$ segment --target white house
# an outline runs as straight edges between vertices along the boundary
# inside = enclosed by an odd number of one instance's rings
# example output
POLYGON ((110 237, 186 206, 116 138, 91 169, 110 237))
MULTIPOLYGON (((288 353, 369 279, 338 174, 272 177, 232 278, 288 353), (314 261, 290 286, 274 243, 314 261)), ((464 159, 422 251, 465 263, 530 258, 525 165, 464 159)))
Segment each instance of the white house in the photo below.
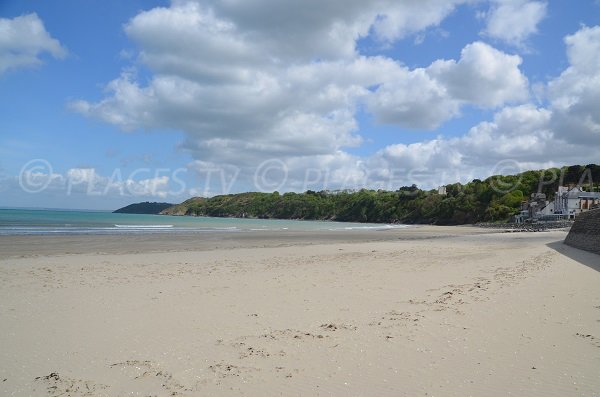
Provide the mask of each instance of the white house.
POLYGON ((593 208, 595 206, 600 205, 600 192, 586 192, 580 187, 572 187, 572 188, 561 186, 556 195, 554 203, 554 213, 562 215, 570 219, 574 218, 579 214, 593 208))
POLYGON ((555 196, 554 201, 547 201, 544 193, 534 193, 528 201, 523 202, 520 214, 515 216, 515 222, 521 223, 527 220, 550 220, 573 219, 582 212, 584 212, 596 207, 600 206, 600 192, 586 192, 580 187, 567 187, 561 186, 555 196))
POLYGON ((526 219, 536 220, 541 219, 556 218, 560 219, 560 216, 555 216, 555 203, 547 200, 545 193, 533 193, 529 200, 523 202, 520 214, 515 216, 515 223, 523 223, 526 219))

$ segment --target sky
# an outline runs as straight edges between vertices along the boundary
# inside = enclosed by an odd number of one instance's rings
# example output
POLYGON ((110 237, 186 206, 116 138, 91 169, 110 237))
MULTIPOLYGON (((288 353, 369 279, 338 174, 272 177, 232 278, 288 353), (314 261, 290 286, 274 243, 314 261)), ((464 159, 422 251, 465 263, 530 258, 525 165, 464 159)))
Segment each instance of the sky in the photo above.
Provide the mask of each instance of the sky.
POLYGON ((0 206, 88 209, 113 209, 140 200, 180 202, 192 196, 208 196, 246 191, 278 192, 369 188, 394 190, 412 183, 424 188, 489 176, 557 166, 600 162, 600 1, 596 0, 180 0, 165 1, 119 0, 0 0, 0 206))

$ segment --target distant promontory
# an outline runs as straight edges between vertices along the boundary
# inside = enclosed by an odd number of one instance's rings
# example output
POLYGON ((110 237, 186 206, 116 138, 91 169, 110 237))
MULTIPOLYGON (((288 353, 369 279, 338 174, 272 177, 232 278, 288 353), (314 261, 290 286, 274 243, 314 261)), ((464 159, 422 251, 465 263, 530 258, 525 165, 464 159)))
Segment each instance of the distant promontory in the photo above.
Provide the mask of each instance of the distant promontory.
POLYGON ((170 203, 148 202, 142 202, 140 203, 135 203, 113 211, 113 213, 141 214, 158 214, 167 208, 174 206, 174 204, 170 203))

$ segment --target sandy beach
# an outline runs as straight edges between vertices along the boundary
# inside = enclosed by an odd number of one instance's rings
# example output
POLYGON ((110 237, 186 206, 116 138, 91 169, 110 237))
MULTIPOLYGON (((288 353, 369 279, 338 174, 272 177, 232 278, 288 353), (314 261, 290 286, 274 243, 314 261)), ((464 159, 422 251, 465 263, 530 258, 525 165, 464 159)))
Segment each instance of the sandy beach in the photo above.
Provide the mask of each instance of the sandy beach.
POLYGON ((468 227, 424 227, 379 232, 235 234, 224 236, 145 236, 16 236, 0 238, 0 393, 9 396, 173 396, 230 395, 417 396, 600 396, 600 256, 562 245, 567 232, 507 233, 468 227))

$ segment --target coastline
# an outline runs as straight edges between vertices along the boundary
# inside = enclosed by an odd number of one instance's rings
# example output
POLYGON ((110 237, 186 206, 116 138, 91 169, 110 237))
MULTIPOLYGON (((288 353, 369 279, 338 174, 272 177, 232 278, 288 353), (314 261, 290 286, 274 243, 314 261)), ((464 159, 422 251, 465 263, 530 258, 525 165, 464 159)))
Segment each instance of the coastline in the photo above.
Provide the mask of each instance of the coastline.
POLYGON ((594 395, 600 387, 597 375, 600 358, 600 269, 597 256, 561 244, 566 232, 506 233, 469 227, 420 227, 398 230, 319 233, 233 233, 205 240, 194 234, 176 242, 161 236, 65 236, 28 236, 24 238, 0 238, 0 319, 0 388, 6 395, 107 396, 131 394, 166 396, 224 395, 509 395, 594 395))

